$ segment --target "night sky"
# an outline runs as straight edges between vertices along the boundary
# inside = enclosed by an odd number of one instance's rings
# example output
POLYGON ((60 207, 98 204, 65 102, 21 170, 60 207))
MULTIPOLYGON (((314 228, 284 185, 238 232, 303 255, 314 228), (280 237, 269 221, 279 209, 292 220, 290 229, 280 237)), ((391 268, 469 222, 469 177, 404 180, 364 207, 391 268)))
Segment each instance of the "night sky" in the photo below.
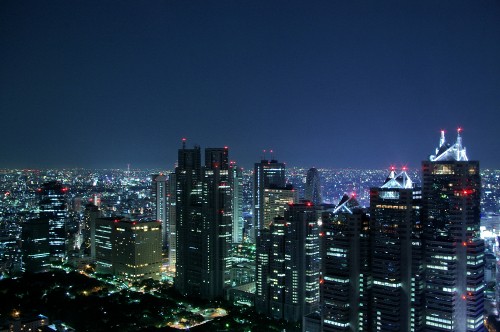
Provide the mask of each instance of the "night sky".
POLYGON ((263 149, 274 149, 276 158, 292 166, 343 168, 382 168, 394 164, 416 168, 438 146, 440 129, 446 129, 448 141, 455 141, 456 127, 463 127, 463 141, 468 150, 469 159, 480 160, 482 168, 500 168, 500 1, 243 1, 37 1, 1 0, 0 5, 0 167, 37 168, 55 167, 118 168, 172 168, 183 136, 188 139, 188 146, 214 147, 229 146, 231 159, 246 167, 261 159, 263 149))

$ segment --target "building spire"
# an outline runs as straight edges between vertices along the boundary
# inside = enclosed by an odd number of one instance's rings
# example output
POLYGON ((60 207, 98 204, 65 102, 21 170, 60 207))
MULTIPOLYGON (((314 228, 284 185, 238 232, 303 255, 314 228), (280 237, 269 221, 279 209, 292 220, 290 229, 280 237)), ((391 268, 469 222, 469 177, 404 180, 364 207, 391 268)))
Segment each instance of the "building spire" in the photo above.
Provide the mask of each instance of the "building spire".
POLYGON ((445 143, 445 131, 443 130, 441 130, 441 136, 440 140, 439 147, 442 147, 445 143))

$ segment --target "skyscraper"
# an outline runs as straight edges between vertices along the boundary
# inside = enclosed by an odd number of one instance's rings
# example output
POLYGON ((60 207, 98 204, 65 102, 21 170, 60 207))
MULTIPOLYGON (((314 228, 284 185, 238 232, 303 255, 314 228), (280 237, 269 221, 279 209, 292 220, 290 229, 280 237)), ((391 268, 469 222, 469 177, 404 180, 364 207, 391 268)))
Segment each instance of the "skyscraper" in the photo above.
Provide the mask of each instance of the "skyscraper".
POLYGON ((422 163, 423 179, 423 194, 424 230, 426 269, 426 331, 484 331, 483 317, 484 311, 484 241, 479 238, 480 214, 480 187, 479 161, 468 161, 459 128, 456 143, 448 144, 442 130, 440 142, 435 154, 430 156, 429 160, 422 163))
POLYGON ((21 236, 22 242, 22 263, 24 271, 36 273, 37 272, 46 272, 49 268, 50 249, 49 244, 49 219, 45 218, 38 218, 36 219, 29 220, 23 223, 21 236))
POLYGON ((54 261, 62 261, 66 256, 67 250, 66 246, 68 241, 67 235, 68 213, 67 204, 65 196, 68 189, 59 182, 55 181, 51 181, 43 184, 41 188, 38 189, 37 194, 39 199, 40 217, 49 219, 49 237, 50 259, 54 261))
POLYGON ((92 246, 92 232, 95 231, 95 220, 101 216, 101 212, 97 206, 89 202, 85 207, 83 219, 82 236, 82 249, 85 255, 90 256, 95 260, 95 255, 92 256, 91 248, 92 246))
POLYGON ((268 229, 262 229, 257 247, 256 310, 276 319, 282 319, 293 322, 301 322, 304 316, 316 310, 319 304, 319 286, 320 268, 319 235, 317 215, 317 208, 310 202, 296 204, 290 204, 283 217, 277 217, 268 229))
POLYGON ((189 150, 184 147, 179 150, 179 162, 175 172, 176 184, 176 270, 174 285, 181 294, 201 297, 207 299, 213 299, 224 296, 224 292, 230 285, 230 252, 232 237, 232 194, 230 180, 227 148, 206 148, 205 153, 205 165, 202 169, 199 146, 189 150))
POLYGON ((167 224, 167 212, 168 214, 167 205, 167 177, 162 174, 156 174, 152 176, 152 196, 154 201, 154 205, 156 220, 160 221, 162 225, 162 243, 163 247, 167 247, 169 228, 167 224))
POLYGON ((321 184, 319 173, 316 168, 310 168, 307 173, 306 180, 305 195, 305 199, 314 203, 312 204, 318 205, 322 203, 321 184))
POLYGON ((263 159, 260 163, 255 163, 254 172, 254 186, 253 190, 254 210, 253 214, 254 218, 253 224, 254 228, 254 237, 256 238, 258 233, 264 226, 264 190, 271 188, 275 189, 278 188, 285 188, 286 183, 285 176, 285 163, 280 163, 276 160, 267 160, 263 159))
POLYGON ((243 217, 243 186, 242 169, 236 163, 232 162, 230 164, 230 175, 232 194, 233 211, 232 232, 232 243, 241 243, 243 239, 244 220, 243 217))
POLYGON ((421 189, 415 188, 405 169, 397 175, 393 169, 381 188, 371 188, 370 193, 371 274, 373 283, 371 289, 371 322, 373 330, 382 331, 423 331, 424 306, 423 299, 423 280, 424 264, 422 257, 421 193, 421 189))
POLYGON ((371 327, 370 314, 371 288, 372 282, 371 273, 369 227, 369 216, 359 205, 355 197, 344 195, 336 207, 322 213, 322 223, 320 236, 321 244, 322 270, 321 293, 321 331, 369 331, 371 327))

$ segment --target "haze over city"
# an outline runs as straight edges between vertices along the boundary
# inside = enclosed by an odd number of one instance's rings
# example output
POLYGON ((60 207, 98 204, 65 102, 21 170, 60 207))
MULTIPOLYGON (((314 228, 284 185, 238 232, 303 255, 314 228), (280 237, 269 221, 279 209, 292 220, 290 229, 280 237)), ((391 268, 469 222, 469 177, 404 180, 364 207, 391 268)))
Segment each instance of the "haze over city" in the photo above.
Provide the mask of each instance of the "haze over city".
POLYGON ((188 146, 229 146, 231 159, 248 168, 262 156, 262 149, 273 149, 277 158, 290 165, 338 168, 385 168, 392 164, 419 168, 438 142, 440 129, 446 129, 448 141, 454 142, 457 127, 463 127, 464 143, 472 160, 480 160, 483 168, 500 166, 498 131, 500 100, 500 4, 495 1, 344 2, 318 1, 313 3, 296 1, 192 1, 107 2, 97 1, 1 1, 0 6, 0 105, 2 120, 0 126, 0 167, 35 168, 53 167, 124 168, 129 164, 136 168, 173 168, 182 136, 188 138, 188 146))

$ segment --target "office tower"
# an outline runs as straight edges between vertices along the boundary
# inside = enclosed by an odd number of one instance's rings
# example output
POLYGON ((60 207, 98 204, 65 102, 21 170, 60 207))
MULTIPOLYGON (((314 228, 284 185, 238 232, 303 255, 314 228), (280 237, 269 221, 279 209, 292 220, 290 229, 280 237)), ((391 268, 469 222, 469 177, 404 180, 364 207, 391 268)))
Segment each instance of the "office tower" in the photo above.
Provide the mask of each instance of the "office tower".
POLYGON ((160 221, 162 225, 162 239, 163 247, 167 247, 169 228, 167 224, 167 212, 168 214, 167 206, 167 177, 162 174, 156 174, 152 176, 152 197, 153 197, 156 220, 160 221))
MULTIPOLYGON (((84 254, 88 256, 92 256, 91 253, 91 249, 92 233, 95 229, 95 220, 101 216, 101 212, 97 206, 89 202, 85 207, 83 219, 82 240, 82 249, 84 254)), ((91 258, 95 259, 95 255, 91 258)))
POLYGON ((480 216, 480 185, 479 162, 468 160, 459 129, 456 143, 447 144, 443 131, 436 153, 422 163, 423 177, 423 203, 426 270, 426 331, 484 331, 483 317, 484 311, 484 242, 479 238, 480 216))
POLYGON ((162 261, 162 239, 161 222, 155 220, 149 221, 133 221, 125 219, 113 221, 113 259, 112 263, 113 267, 113 274, 121 279, 131 283, 151 278, 159 281, 161 277, 160 273, 162 261))
POLYGON ((423 281, 424 263, 422 259, 421 219, 421 190, 414 187, 412 181, 404 170, 397 175, 393 169, 385 182, 380 188, 370 188, 370 224, 371 246, 371 271, 373 282, 371 290, 371 321, 373 330, 382 331, 423 331, 424 306, 423 299, 424 286, 423 281))
POLYGON ((298 202, 298 192, 290 185, 282 188, 265 188, 263 194, 264 199, 263 201, 264 203, 261 209, 263 212, 263 228, 269 228, 275 217, 283 217, 284 213, 288 206, 290 204, 298 202))
POLYGON ((36 219, 29 220, 23 223, 21 236, 22 242, 22 260, 23 270, 27 272, 31 272, 35 273, 48 271, 50 262, 49 231, 49 219, 45 218, 38 218, 36 219))
POLYGON ((94 226, 96 228, 91 231, 91 256, 94 261, 95 258, 96 272, 102 274, 113 274, 113 227, 115 220, 118 221, 124 218, 120 217, 107 217, 103 218, 99 218, 95 219, 94 226))
POLYGON ((168 208, 168 219, 167 217, 169 227, 168 228, 168 255, 169 263, 168 268, 169 272, 175 273, 176 259, 176 232, 176 209, 177 193, 176 188, 177 184, 176 177, 175 173, 169 173, 168 186, 167 200, 168 208))
POLYGON ((201 162, 200 149, 197 145, 192 149, 186 149, 183 142, 183 148, 178 151, 178 165, 175 170, 176 189, 175 187, 176 209, 176 250, 177 255, 175 268, 176 270, 174 281, 175 288, 182 294, 201 294, 201 266, 202 264, 200 252, 204 249, 201 247, 202 239, 202 210, 201 208, 203 200, 201 180, 201 162))
POLYGON ((320 259, 319 246, 319 235, 317 215, 317 211, 311 202, 297 204, 290 204, 283 217, 276 218, 268 229, 262 229, 257 249, 256 309, 259 313, 263 313, 276 319, 282 319, 293 322, 301 322, 304 316, 318 309, 319 298, 320 259))
POLYGON ((354 196, 344 195, 336 207, 327 211, 323 212, 320 237, 321 245, 322 269, 321 292, 321 330, 326 332, 335 331, 367 331, 371 330, 370 313, 370 301, 372 281, 371 277, 370 260, 369 217, 366 212, 362 209, 354 196))
POLYGON ((175 171, 176 189, 176 270, 174 281, 174 286, 181 294, 195 296, 210 300, 224 296, 224 292, 230 285, 230 251, 232 236, 232 208, 231 201, 232 197, 229 172, 228 153, 228 148, 206 148, 205 153, 205 167, 201 167, 200 148, 186 149, 184 143, 179 152, 178 166, 175 171))
POLYGON ((254 173, 253 204, 253 209, 254 219, 253 223, 254 231, 254 237, 256 238, 258 233, 264 226, 264 190, 267 188, 285 188, 286 183, 285 176, 285 163, 280 163, 276 160, 264 160, 259 163, 255 163, 254 173))
POLYGON ((310 168, 307 173, 306 180, 305 195, 305 199, 311 201, 313 204, 318 205, 322 203, 321 185, 319 173, 316 168, 310 168))
POLYGON ((214 298, 223 296, 226 289, 230 287, 231 254, 233 213, 232 206, 232 200, 233 196, 230 181, 228 154, 228 147, 222 148, 205 148, 205 166, 203 170, 203 180, 206 191, 206 200, 203 205, 204 227, 209 240, 203 256, 208 256, 204 266, 204 273, 207 278, 205 282, 208 286, 207 298, 214 298))
POLYGON ((95 230, 93 231, 92 250, 95 256, 96 268, 97 273, 114 275, 130 283, 150 278, 160 280, 161 258, 161 224, 157 221, 134 221, 124 217, 105 217, 95 219, 95 230))
POLYGON ((68 241, 67 236, 68 214, 67 205, 65 197, 68 189, 59 182, 54 181, 43 184, 41 188, 38 189, 37 193, 39 200, 39 204, 40 218, 49 218, 49 235, 50 259, 54 261, 62 261, 66 256, 66 248, 68 241))
POLYGON ((230 164, 230 175, 232 194, 233 210, 232 233, 232 243, 241 243, 243 239, 243 230, 244 226, 243 213, 243 186, 242 169, 232 162, 230 164))

